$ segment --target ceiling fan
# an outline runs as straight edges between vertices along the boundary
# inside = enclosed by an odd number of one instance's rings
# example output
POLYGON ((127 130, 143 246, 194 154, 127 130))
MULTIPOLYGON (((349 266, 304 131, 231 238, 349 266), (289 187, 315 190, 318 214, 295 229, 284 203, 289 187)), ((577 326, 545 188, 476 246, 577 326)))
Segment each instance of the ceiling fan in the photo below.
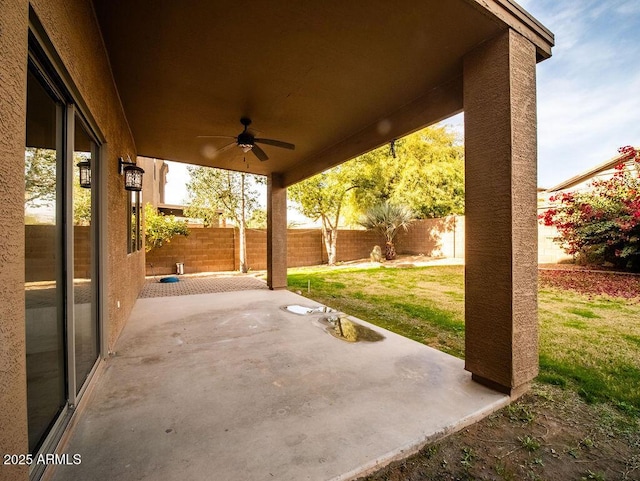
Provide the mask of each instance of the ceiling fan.
POLYGON ((239 120, 244 127, 244 130, 237 137, 229 136, 221 136, 217 135, 209 136, 197 136, 200 138, 225 138, 234 139, 234 141, 217 150, 218 154, 228 150, 235 146, 240 147, 245 153, 251 150, 260 161, 265 161, 269 158, 262 148, 256 144, 258 143, 291 150, 295 150, 295 145, 293 144, 278 140, 262 138, 257 138, 247 129, 252 122, 248 117, 243 117, 239 120))

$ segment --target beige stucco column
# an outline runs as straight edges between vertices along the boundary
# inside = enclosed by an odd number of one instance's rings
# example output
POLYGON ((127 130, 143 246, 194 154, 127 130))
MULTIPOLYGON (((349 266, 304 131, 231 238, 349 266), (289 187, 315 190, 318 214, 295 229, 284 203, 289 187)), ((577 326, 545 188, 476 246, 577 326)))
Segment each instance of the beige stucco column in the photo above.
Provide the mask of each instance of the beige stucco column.
MULTIPOLYGON (((0 235, 0 454, 28 454, 26 383, 24 272, 24 160, 26 117, 26 83, 27 61, 28 5, 26 0, 0 0, 0 113, 0 223, 2 227, 0 235)), ((28 480, 28 466, 8 466, 0 464, 0 479, 9 481, 28 480)))
POLYGON ((277 174, 273 174, 268 178, 267 185, 267 283, 270 289, 283 289, 287 287, 287 206, 286 187, 283 187, 283 180, 281 175, 277 174))
POLYGON ((466 262, 465 273, 466 369, 472 372, 475 380, 516 396, 524 392, 538 371, 536 186, 537 180, 535 49, 531 43, 514 31, 508 31, 499 37, 480 46, 466 56, 464 62, 465 158, 466 198, 466 262))

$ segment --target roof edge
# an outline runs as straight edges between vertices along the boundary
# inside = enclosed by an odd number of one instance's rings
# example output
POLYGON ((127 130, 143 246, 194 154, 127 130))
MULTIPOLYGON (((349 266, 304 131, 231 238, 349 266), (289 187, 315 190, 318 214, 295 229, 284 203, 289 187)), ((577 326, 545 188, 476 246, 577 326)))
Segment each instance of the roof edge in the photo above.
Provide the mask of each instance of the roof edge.
POLYGON ((513 0, 466 0, 471 4, 477 8, 490 13, 507 26, 516 31, 532 42, 536 47, 538 62, 551 57, 552 53, 552 48, 555 44, 555 38, 553 33, 522 7, 513 0))
POLYGON ((562 182, 550 188, 544 190, 547 192, 555 192, 572 187, 586 180, 595 175, 613 168, 626 158, 627 154, 620 153, 615 156, 593 167, 562 182))

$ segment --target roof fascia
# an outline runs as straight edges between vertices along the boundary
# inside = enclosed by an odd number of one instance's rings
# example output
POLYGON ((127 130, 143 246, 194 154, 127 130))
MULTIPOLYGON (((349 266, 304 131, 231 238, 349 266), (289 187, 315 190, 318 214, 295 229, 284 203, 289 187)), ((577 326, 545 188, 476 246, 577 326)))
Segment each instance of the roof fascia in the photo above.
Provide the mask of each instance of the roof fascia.
POLYGON ((594 176, 611 169, 625 160, 626 155, 622 154, 619 154, 614 157, 584 172, 570 178, 546 190, 548 192, 554 192, 570 188, 585 181, 594 176))
POLYGON ((552 48, 555 42, 553 33, 518 4, 511 0, 465 0, 469 3, 487 14, 491 14, 501 22, 522 35, 530 41, 536 46, 537 58, 538 62, 551 57, 552 53, 552 48))

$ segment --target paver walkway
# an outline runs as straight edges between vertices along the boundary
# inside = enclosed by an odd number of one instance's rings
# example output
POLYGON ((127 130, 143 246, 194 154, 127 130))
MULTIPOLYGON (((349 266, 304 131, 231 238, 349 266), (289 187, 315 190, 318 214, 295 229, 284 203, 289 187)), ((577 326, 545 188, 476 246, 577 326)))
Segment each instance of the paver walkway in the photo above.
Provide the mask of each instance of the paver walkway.
POLYGON ((160 283, 160 277, 148 279, 138 298, 147 298, 177 296, 240 291, 247 290, 268 289, 267 284, 262 280, 250 275, 246 275, 223 276, 218 275, 216 276, 179 276, 179 282, 171 283, 160 283))

